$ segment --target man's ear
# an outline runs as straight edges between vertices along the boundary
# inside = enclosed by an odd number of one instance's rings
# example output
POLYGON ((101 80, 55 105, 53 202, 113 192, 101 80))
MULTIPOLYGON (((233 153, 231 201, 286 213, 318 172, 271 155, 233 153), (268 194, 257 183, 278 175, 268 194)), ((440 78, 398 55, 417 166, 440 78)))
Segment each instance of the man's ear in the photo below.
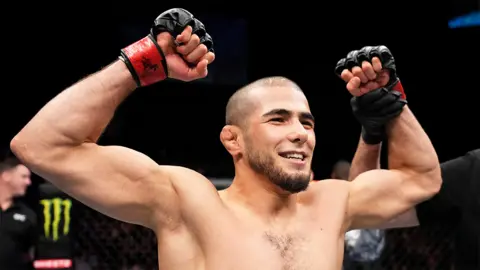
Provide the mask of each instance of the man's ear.
POLYGON ((11 173, 7 170, 6 170, 0 173, 0 181, 9 182, 11 177, 11 173))
POLYGON ((220 134, 220 139, 222 143, 228 152, 234 157, 238 155, 242 152, 241 133, 240 129, 238 127, 231 125, 227 125, 222 128, 222 130, 220 134))

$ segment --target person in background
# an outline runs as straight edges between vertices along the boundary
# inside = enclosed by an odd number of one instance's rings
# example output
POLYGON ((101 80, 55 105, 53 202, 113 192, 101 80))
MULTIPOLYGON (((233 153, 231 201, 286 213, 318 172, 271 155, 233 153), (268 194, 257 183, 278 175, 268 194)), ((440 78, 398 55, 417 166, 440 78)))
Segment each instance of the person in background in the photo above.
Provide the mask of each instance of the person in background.
MULTIPOLYGON (((406 227, 435 225, 447 222, 453 222, 456 226, 454 245, 454 261, 455 269, 468 270, 476 270, 480 269, 480 155, 480 149, 476 149, 470 151, 465 154, 453 159, 441 163, 441 168, 443 183, 439 193, 432 198, 418 205, 410 210, 387 223, 381 228, 402 228, 406 227)), ((375 160, 380 156, 380 145, 375 146, 363 147, 356 152, 364 158, 358 160, 357 169, 357 174, 369 169, 377 169, 373 165, 375 160)))
POLYGON ((5 270, 23 270, 32 269, 32 261, 33 247, 36 241, 37 218, 34 211, 18 200, 21 197, 25 195, 28 187, 31 183, 31 174, 29 169, 14 158, 8 158, 0 162, 0 258, 0 269, 5 270))

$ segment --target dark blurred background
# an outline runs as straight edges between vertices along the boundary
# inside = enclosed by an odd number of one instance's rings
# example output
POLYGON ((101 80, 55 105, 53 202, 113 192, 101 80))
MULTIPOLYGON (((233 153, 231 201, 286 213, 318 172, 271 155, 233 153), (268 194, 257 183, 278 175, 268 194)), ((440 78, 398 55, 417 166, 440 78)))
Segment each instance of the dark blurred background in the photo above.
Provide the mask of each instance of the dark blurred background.
MULTIPOLYGON (((360 126, 352 116, 349 104, 349 96, 342 81, 332 73, 336 62, 350 51, 368 45, 387 45, 396 57, 399 75, 407 92, 410 106, 432 140, 441 161, 451 159, 480 146, 479 114, 480 70, 478 66, 480 58, 480 29, 476 27, 448 29, 448 20, 479 9, 478 0, 457 1, 407 4, 400 1, 378 2, 360 1, 351 3, 342 1, 314 2, 262 3, 233 2, 217 5, 213 2, 201 3, 191 6, 178 2, 167 3, 160 1, 108 2, 71 1, 55 3, 12 1, 12 8, 3 10, 2 44, 4 68, 0 110, 2 117, 0 142, 7 156, 9 141, 43 105, 67 86, 113 62, 122 48, 146 35, 154 18, 164 10, 175 7, 185 7, 203 21, 215 42, 216 62, 211 66, 208 78, 193 83, 165 82, 137 90, 120 108, 101 140, 100 144, 118 144, 143 152, 159 163, 181 165, 198 170, 212 178, 231 178, 233 174, 232 160, 219 141, 219 133, 224 123, 225 106, 230 95, 237 89, 247 83, 266 76, 278 75, 287 77, 297 82, 307 95, 313 113, 317 120, 317 144, 313 165, 316 179, 328 178, 334 163, 340 159, 351 160, 358 141, 360 126)), ((33 206, 36 202, 37 187, 43 180, 35 177, 26 199, 33 206)), ((84 248, 99 238, 81 240, 84 248)), ((91 212, 87 218, 108 219, 91 212)), ((157 263, 150 258, 148 269, 157 263)), ((155 245, 149 252, 155 256, 155 245)))

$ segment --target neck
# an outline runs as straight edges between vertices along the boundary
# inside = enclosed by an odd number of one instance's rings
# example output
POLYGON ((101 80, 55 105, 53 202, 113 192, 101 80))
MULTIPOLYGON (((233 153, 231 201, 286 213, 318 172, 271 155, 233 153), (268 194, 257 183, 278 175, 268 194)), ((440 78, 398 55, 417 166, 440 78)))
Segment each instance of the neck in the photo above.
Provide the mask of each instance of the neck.
POLYGON ((4 209, 5 210, 10 207, 13 202, 13 196, 8 192, 8 188, 4 186, 0 186, 0 208, 4 209))
POLYGON ((242 168, 235 168, 236 174, 231 186, 227 190, 227 192, 232 199, 239 202, 251 210, 263 217, 276 217, 282 215, 289 215, 295 213, 297 202, 297 194, 292 194, 281 189, 264 176, 254 172, 249 168, 243 165, 242 168))

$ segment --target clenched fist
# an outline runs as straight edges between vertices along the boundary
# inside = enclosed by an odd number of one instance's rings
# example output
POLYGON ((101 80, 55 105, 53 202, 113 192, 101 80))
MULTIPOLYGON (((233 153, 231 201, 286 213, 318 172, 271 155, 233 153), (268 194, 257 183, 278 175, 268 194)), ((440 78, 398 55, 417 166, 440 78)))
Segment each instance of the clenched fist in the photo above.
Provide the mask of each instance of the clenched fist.
POLYGON ((208 74, 207 66, 213 62, 215 58, 213 51, 213 40, 206 31, 204 25, 189 12, 183 9, 175 8, 164 12, 155 19, 151 32, 148 36, 122 49, 120 59, 125 62, 133 78, 139 87, 149 85, 165 79, 168 77, 184 81, 191 81, 197 79, 204 78, 208 74))
POLYGON ((354 116, 359 121, 362 126, 362 137, 365 143, 370 144, 379 144, 385 137, 385 125, 400 114, 407 103, 405 97, 402 87, 396 75, 396 68, 394 59, 389 50, 384 46, 380 46, 372 47, 365 47, 360 50, 351 51, 346 58, 341 59, 337 64, 334 72, 343 79, 347 84, 347 90, 354 96, 351 100, 351 105, 354 116))
POLYGON ((399 84, 399 82, 396 71, 395 61, 389 49, 384 46, 366 46, 359 50, 355 50, 348 53, 346 57, 338 61, 334 72, 347 83, 347 89, 353 96, 360 96, 373 90, 384 87, 399 91, 404 95, 403 90, 399 84))
POLYGON ((211 37, 206 31, 205 26, 190 13, 182 9, 172 9, 161 14, 155 21, 152 33, 156 35, 157 42, 164 53, 168 69, 169 77, 184 81, 189 81, 206 77, 208 72, 206 67, 215 60, 215 56, 213 50, 213 42, 211 37))

